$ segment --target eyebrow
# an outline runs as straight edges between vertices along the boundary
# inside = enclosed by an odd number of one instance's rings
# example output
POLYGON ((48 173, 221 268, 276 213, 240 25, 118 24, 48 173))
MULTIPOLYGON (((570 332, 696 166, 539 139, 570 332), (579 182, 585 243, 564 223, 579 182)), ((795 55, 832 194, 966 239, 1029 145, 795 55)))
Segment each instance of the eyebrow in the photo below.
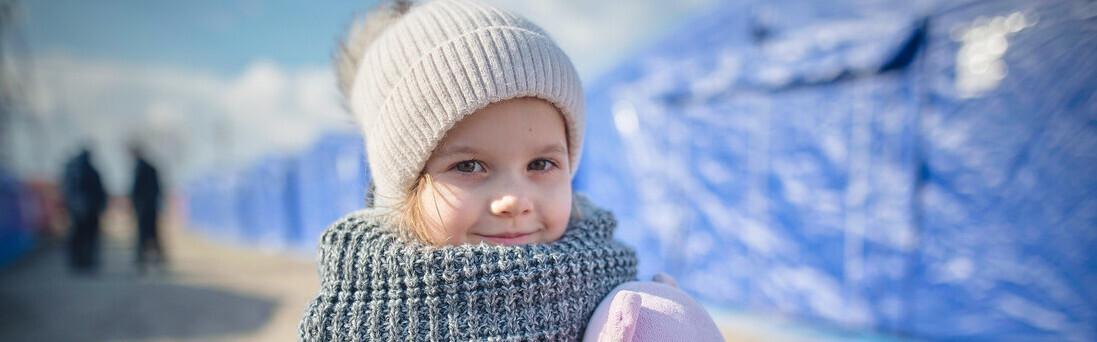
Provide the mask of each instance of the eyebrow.
MULTIPOLYGON (((480 151, 470 146, 459 145, 455 146, 451 146, 438 151, 440 155, 467 154, 479 154, 480 151)), ((564 154, 567 152, 567 148, 561 144, 552 144, 542 147, 536 154, 544 154, 559 153, 564 154)))
POLYGON ((538 154, 566 153, 567 149, 561 144, 552 144, 546 146, 539 151, 538 154))
POLYGON ((453 146, 442 149, 439 151, 439 155, 466 154, 477 154, 478 150, 468 146, 458 145, 457 146, 453 146))

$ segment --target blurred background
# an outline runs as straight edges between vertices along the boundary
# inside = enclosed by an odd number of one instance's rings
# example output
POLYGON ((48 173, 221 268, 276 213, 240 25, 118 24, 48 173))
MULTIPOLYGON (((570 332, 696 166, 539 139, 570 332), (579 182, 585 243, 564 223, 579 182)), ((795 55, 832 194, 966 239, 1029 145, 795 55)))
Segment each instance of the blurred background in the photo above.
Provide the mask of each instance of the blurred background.
MULTIPOLYGON (((586 87, 588 128, 583 161, 574 186, 619 217, 618 237, 638 250, 642 279, 666 271, 713 313, 728 340, 829 341, 955 340, 976 341, 1026 340, 1097 341, 1097 131, 1097 2, 1091 0, 1033 1, 840 0, 542 1, 486 0, 523 14, 544 27, 572 58, 586 87)), ((335 44, 354 16, 374 7, 375 1, 304 3, 248 1, 196 2, 0 0, 0 341, 76 340, 292 340, 304 306, 318 288, 313 257, 319 233, 332 221, 363 205, 369 175, 362 140, 337 91, 330 63, 335 44), (159 226, 149 234, 149 209, 159 226)))

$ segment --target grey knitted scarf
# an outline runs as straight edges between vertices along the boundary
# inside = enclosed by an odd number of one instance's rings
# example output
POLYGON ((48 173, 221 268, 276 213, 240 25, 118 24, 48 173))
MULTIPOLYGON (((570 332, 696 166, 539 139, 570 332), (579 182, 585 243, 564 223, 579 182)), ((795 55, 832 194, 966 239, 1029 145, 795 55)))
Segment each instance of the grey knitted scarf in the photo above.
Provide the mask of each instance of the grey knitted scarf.
POLYGON ((309 341, 527 341, 575 341, 581 339, 588 319, 604 296, 618 284, 635 279, 637 261, 634 250, 611 239, 616 222, 612 214, 594 206, 580 195, 576 199, 582 218, 572 218, 563 237, 553 243, 515 246, 466 245, 462 246, 431 247, 401 239, 383 224, 376 211, 366 209, 352 214, 331 225, 322 235, 318 259, 321 281, 318 296, 309 303, 298 330, 299 339, 309 341))

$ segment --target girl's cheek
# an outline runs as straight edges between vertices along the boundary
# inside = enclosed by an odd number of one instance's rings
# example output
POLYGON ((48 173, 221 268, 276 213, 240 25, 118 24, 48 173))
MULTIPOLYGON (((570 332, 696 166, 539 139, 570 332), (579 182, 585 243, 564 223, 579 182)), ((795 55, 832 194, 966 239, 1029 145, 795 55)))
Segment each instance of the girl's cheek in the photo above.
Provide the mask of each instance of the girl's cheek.
POLYGON ((462 213, 474 211, 476 207, 486 200, 488 193, 486 183, 482 182, 471 184, 466 183, 460 184, 448 184, 441 194, 438 200, 440 206, 445 207, 449 212, 458 213, 462 213))
POLYGON ((487 180, 486 176, 478 174, 463 174, 456 172, 446 172, 437 177, 436 178, 436 183, 441 183, 454 191, 467 191, 483 185, 487 180))
POLYGON ((548 210, 547 214, 551 216, 551 220, 562 226, 565 226, 571 213, 572 202, 572 190, 570 184, 570 180, 564 179, 563 181, 553 183, 545 192, 548 210))
POLYGON ((439 200, 444 203, 448 203, 454 206, 459 204, 455 201, 463 197, 473 189, 474 187, 464 182, 436 182, 436 193, 439 197, 439 200))

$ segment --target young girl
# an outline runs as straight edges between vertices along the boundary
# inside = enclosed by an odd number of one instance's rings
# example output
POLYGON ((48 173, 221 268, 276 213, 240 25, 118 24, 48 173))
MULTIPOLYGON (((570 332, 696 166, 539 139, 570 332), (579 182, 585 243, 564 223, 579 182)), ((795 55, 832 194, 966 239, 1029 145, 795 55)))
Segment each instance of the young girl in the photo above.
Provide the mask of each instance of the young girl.
POLYGON ((616 285, 636 279, 636 253, 611 238, 616 223, 612 215, 572 192, 571 181, 579 162, 584 128, 584 102, 580 82, 570 60, 541 29, 519 16, 478 3, 461 0, 440 0, 420 5, 396 3, 380 9, 352 29, 337 61, 341 87, 364 132, 374 191, 374 207, 350 214, 326 229, 321 239, 318 258, 321 280, 318 296, 309 303, 299 328, 299 339, 312 341, 351 340, 521 340, 578 340, 597 305, 616 285))

